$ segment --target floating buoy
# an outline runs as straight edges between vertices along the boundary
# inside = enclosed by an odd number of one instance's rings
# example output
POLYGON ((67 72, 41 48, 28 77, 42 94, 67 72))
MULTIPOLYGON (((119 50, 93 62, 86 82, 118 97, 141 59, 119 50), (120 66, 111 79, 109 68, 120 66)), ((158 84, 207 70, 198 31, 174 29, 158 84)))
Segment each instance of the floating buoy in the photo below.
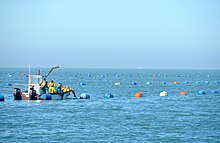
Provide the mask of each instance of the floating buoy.
POLYGON ((184 96, 188 94, 184 91, 183 91, 179 93, 181 94, 179 95, 184 96))
POLYGON ((206 94, 204 90, 202 90, 198 92, 199 95, 203 95, 206 94))
POLYGON ((88 74, 88 77, 91 77, 91 74, 88 74))
POLYGON ((80 99, 90 99, 90 95, 86 93, 82 93, 80 96, 80 99))
POLYGON ((4 101, 4 96, 2 95, 0 95, 0 101, 4 101))
POLYGON ((113 97, 115 96, 110 93, 106 94, 105 93, 104 98, 115 98, 113 97))
POLYGON ((148 85, 153 84, 150 82, 145 83, 148 85))
POLYGON ((136 93, 134 96, 135 98, 139 98, 143 97, 143 94, 140 92, 136 93))
POLYGON ((5 86, 12 86, 12 83, 6 83, 5 86))
POLYGON ((131 82, 132 85, 137 85, 137 82, 131 82))
POLYGON ((218 94, 219 93, 218 90, 214 90, 210 92, 213 94, 218 94))
POLYGON ((162 84, 167 84, 167 83, 163 81, 162 84))
POLYGON ((174 81, 173 84, 180 84, 176 81, 174 81))
POLYGON ((160 96, 168 96, 168 93, 165 91, 161 92, 160 91, 160 96))
POLYGON ((189 82, 187 81, 183 82, 186 84, 189 84, 189 82))
POLYGON ((215 81, 216 84, 219 84, 220 82, 219 81, 215 81))
POLYGON ((51 100, 52 98, 51 94, 42 94, 40 98, 44 100, 51 100))
POLYGON ((80 83, 80 85, 87 85, 84 83, 80 83))
POLYGON ((209 84, 209 81, 205 81, 206 84, 209 84))
POLYGON ((21 76, 26 76, 26 74, 24 73, 22 73, 21 76))
POLYGON ((120 82, 116 82, 115 85, 120 85, 120 82))
POLYGON ((12 77, 13 76, 9 73, 8 72, 8 77, 12 77))
POLYGON ((196 84, 201 84, 201 82, 197 81, 196 80, 196 84))

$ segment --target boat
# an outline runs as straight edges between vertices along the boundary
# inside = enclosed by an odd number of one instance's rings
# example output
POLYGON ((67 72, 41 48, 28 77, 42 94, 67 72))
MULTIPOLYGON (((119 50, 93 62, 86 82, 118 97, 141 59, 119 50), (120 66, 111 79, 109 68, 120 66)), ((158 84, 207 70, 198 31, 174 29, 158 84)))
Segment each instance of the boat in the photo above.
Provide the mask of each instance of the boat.
POLYGON ((60 100, 69 98, 72 93, 74 97, 72 98, 77 98, 75 92, 69 87, 68 86, 64 87, 63 88, 62 83, 57 83, 50 87, 48 87, 46 79, 54 69, 59 69, 59 66, 52 67, 48 73, 44 76, 40 75, 40 70, 38 70, 38 75, 32 75, 30 72, 30 65, 29 65, 28 84, 21 84, 17 83, 13 84, 13 90, 14 100, 60 100), (24 87, 28 89, 22 91, 21 88, 22 86, 24 90, 24 87))

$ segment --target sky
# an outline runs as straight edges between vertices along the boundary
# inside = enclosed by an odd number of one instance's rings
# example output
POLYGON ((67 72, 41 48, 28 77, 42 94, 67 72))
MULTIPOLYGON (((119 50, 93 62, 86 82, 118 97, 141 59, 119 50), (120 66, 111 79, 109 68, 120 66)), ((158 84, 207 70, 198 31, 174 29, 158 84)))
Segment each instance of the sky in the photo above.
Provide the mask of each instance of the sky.
POLYGON ((32 67, 50 67, 56 65, 66 68, 136 68, 159 69, 220 69, 220 0, 0 0, 0 67, 28 67, 29 63, 32 67))

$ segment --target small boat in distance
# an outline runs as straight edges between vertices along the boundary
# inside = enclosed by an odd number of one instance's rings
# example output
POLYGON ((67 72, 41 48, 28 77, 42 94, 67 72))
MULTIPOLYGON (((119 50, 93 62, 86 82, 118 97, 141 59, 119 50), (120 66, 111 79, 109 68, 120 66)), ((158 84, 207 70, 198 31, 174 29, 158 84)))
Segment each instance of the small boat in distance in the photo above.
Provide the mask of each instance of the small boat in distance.
POLYGON ((48 88, 47 84, 46 79, 54 69, 59 69, 59 66, 52 67, 48 73, 44 76, 41 76, 40 74, 40 70, 38 71, 38 75, 31 75, 30 72, 30 64, 29 67, 29 71, 28 80, 28 84, 14 84, 13 86, 13 90, 14 100, 55 100, 60 100, 68 98, 70 94, 74 94, 74 98, 76 98, 75 92, 69 87, 68 86, 64 87, 63 88, 62 83, 58 83, 58 84, 53 83, 53 86, 48 85, 50 86, 48 88), (21 87, 22 86, 26 86, 27 90, 21 91, 21 89, 17 87, 21 87))

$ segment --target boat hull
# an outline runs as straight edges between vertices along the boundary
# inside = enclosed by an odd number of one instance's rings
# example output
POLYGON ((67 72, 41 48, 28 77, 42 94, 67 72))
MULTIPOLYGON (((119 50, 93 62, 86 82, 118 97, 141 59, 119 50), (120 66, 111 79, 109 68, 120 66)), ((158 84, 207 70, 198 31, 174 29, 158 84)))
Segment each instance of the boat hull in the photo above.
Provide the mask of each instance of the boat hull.
MULTIPOLYGON (((36 100, 60 100, 67 99, 69 97, 70 93, 63 93, 59 94, 47 94, 51 96, 51 98, 49 99, 42 98, 41 96, 36 96, 36 100)), ((22 95, 20 100, 31 100, 30 97, 24 96, 26 95, 22 95)))

